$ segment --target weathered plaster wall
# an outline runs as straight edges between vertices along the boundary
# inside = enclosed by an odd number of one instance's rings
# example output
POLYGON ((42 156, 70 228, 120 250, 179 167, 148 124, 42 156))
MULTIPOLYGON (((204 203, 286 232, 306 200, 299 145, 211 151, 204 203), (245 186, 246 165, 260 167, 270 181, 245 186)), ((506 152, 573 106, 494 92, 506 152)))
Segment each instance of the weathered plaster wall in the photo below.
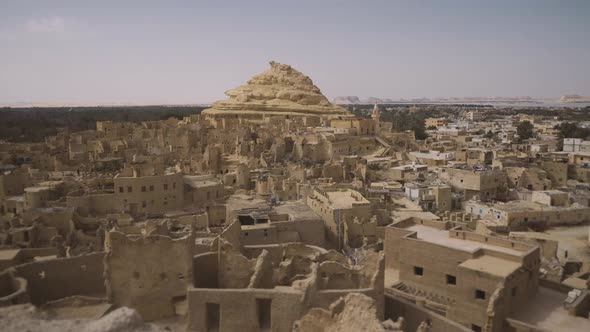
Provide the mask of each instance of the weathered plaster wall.
POLYGON ((302 293, 286 286, 279 289, 201 289, 191 288, 187 291, 190 310, 187 331, 209 331, 208 324, 212 323, 208 316, 207 307, 208 303, 219 305, 219 331, 230 331, 257 332, 261 330, 257 300, 265 299, 270 301, 270 331, 291 331, 293 323, 305 313, 305 306, 302 302, 302 293))
POLYGON ((119 232, 108 232, 107 237, 108 250, 105 259, 105 275, 109 300, 117 305, 128 306, 137 310, 145 320, 153 320, 173 315, 174 311, 173 302, 176 298, 185 296, 187 287, 192 282, 192 266, 194 239, 192 234, 179 239, 173 239, 167 236, 153 235, 144 237, 128 236, 119 232))
POLYGON ((89 254, 66 258, 61 258, 31 262, 13 267, 15 277, 21 277, 27 280, 31 302, 37 306, 46 302, 74 295, 88 295, 101 297, 105 296, 105 291, 103 275, 103 259, 105 255, 103 252, 89 254))

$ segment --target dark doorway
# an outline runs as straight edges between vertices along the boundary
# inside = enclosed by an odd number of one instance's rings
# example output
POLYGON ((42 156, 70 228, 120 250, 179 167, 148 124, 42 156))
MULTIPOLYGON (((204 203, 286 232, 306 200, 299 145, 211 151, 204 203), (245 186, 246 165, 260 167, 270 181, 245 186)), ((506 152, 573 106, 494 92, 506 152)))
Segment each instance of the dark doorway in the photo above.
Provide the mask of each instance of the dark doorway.
POLYGON ((217 303, 206 303, 206 328, 208 332, 215 332, 219 331, 220 325, 220 305, 217 303))
POLYGON ((256 305, 259 325, 260 331, 270 331, 271 327, 271 299, 256 299, 256 305))

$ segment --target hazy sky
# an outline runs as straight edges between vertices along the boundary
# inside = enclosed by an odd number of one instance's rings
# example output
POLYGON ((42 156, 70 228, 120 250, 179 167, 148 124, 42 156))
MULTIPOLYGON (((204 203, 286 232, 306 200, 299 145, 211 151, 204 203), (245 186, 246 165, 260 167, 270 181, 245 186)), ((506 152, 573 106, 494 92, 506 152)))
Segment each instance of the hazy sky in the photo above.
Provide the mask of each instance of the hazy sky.
POLYGON ((563 94, 590 94, 590 1, 516 1, 321 1, 122 1, 0 0, 0 103, 22 102, 77 103, 187 103, 210 102, 224 98, 224 91, 244 83, 253 75, 267 69, 269 60, 287 63, 310 76, 328 97, 348 95, 400 98, 461 96, 509 96, 558 97, 563 94))

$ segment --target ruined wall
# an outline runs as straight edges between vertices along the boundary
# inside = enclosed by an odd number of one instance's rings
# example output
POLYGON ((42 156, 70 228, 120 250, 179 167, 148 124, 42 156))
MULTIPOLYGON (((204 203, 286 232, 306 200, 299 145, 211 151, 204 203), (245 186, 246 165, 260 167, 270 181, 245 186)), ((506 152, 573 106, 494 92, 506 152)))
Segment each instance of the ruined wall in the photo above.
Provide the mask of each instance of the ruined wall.
POLYGON ((566 185, 568 177, 568 165, 565 163, 549 161, 543 161, 541 165, 542 169, 547 172, 547 177, 551 180, 553 188, 561 187, 566 185))
POLYGON ((303 220, 299 221, 285 221, 273 222, 267 227, 243 227, 241 241, 245 245, 251 245, 274 244, 282 243, 301 242, 305 244, 323 247, 325 244, 325 230, 323 222, 311 220, 303 220))
POLYGON ((27 281, 23 278, 15 278, 12 270, 5 270, 4 272, 0 272, 0 307, 29 302, 27 287, 27 281))
POLYGON ((46 211, 38 212, 30 212, 25 218, 31 218, 31 221, 34 217, 39 216, 43 224, 48 227, 55 227, 60 235, 65 238, 69 232, 75 228, 73 220, 74 211, 71 209, 67 209, 57 208, 46 211))
POLYGON ((311 291, 307 291, 307 300, 310 307, 315 307, 328 308, 331 303, 346 295, 351 292, 360 293, 372 298, 375 301, 377 317, 382 321, 384 314, 383 292, 384 280, 384 257, 383 253, 378 253, 366 252, 362 265, 351 268, 340 262, 332 260, 334 258, 338 259, 338 256, 330 257, 329 252, 325 258, 326 260, 319 264, 317 272, 317 281, 313 282, 311 291))
POLYGON ((207 184, 203 184, 196 188, 191 188, 191 191, 186 194, 188 195, 187 200, 191 199, 189 203, 201 206, 209 205, 216 200, 221 199, 225 194, 224 184, 220 183, 214 182, 210 179, 207 184))
MULTIPOLYGON (((279 243, 277 228, 276 227, 261 224, 253 226, 243 226, 241 234, 241 243, 244 245, 257 245, 272 244, 279 243)), ((288 241, 291 242, 298 241, 298 233, 295 237, 294 241, 288 241)))
POLYGON ((434 187, 433 190, 435 197, 438 212, 442 212, 447 211, 451 211, 452 205, 452 201, 451 188, 449 187, 442 187, 438 186, 440 187, 434 187))
POLYGON ((118 212, 123 211, 123 201, 118 200, 115 194, 94 194, 96 195, 73 196, 67 196, 67 206, 77 208, 76 212, 83 216, 90 215, 115 213, 118 212))
POLYGON ((23 258, 22 249, 8 249, 2 253, 6 255, 0 259, 0 272, 1 272, 8 268, 12 266, 17 265, 23 262, 23 258))
POLYGON ((21 277, 27 280, 31 302, 36 305, 74 295, 105 296, 105 289, 103 275, 104 268, 103 264, 104 252, 90 254, 66 258, 61 258, 31 262, 13 267, 15 277, 21 277))
POLYGON ((578 181, 586 183, 590 183, 590 169, 587 168, 583 166, 570 164, 569 166, 568 164, 568 179, 574 179, 578 181))
POLYGON ((144 237, 128 236, 119 232, 108 232, 107 237, 107 254, 105 258, 105 276, 109 301, 117 305, 128 306, 137 310, 145 320, 153 320, 173 315, 174 311, 173 304, 176 298, 185 296, 187 287, 192 281, 192 266, 194 239, 194 235, 188 235, 180 239, 173 239, 167 236, 153 235, 144 237))
POLYGON ((324 223, 324 227, 326 238, 329 241, 334 244, 338 242, 338 230, 337 221, 341 220, 342 211, 336 211, 326 204, 326 203, 317 197, 320 196, 315 193, 307 197, 306 204, 317 214, 321 217, 324 223))
POLYGON ((197 288, 218 288, 218 263, 219 257, 217 252, 208 252, 201 254, 195 255, 193 258, 193 286, 197 288))
POLYGON ((359 222, 356 218, 351 221, 344 222, 344 244, 351 248, 361 248, 366 240, 368 244, 376 243, 377 239, 377 223, 376 219, 369 222, 359 222))
POLYGON ((474 201, 465 202, 464 211, 473 215, 477 215, 485 219, 492 219, 500 222, 512 229, 522 228, 520 226, 527 226, 528 223, 541 222, 545 223, 549 226, 568 225, 576 225, 590 220, 590 208, 586 207, 575 206, 547 209, 541 209, 542 205, 539 205, 539 209, 531 210, 524 203, 522 208, 512 209, 505 209, 500 205, 490 206, 474 201))
POLYGON ((538 222, 542 221, 547 223, 548 226, 567 225, 576 225, 590 220, 590 208, 576 207, 567 208, 552 210, 518 211, 512 212, 512 211, 501 214, 500 220, 505 220, 509 228, 514 228, 525 225, 529 222, 537 221, 538 222))
POLYGON ((248 287, 251 278, 254 271, 254 267, 256 263, 256 259, 249 259, 241 254, 238 250, 234 249, 232 245, 226 242, 220 243, 220 252, 218 272, 218 285, 222 288, 244 288, 248 287))
POLYGON ((312 299, 309 303, 309 308, 317 307, 326 309, 335 301, 342 297, 343 297, 352 292, 359 293, 363 294, 375 300, 377 304, 377 316, 381 319, 383 316, 383 293, 375 289, 371 288, 362 288, 360 289, 330 290, 321 290, 314 293, 312 299))
POLYGON ((30 175, 20 170, 14 172, 0 176, 0 200, 4 199, 5 197, 14 196, 22 194, 25 188, 31 185, 30 175))
POLYGON ((279 240, 284 243, 293 241, 288 241, 286 236, 287 232, 295 231, 299 234, 300 242, 305 244, 323 247, 325 244, 325 236, 324 231, 325 229, 322 222, 318 220, 318 221, 303 220, 301 221, 297 221, 273 222, 273 226, 277 227, 279 240))
POLYGON ((328 331, 332 332, 339 331, 360 331, 383 332, 402 332, 401 328, 403 324, 401 321, 397 324, 392 324, 385 328, 382 324, 376 313, 376 306, 374 300, 358 293, 351 293, 343 297, 332 303, 328 309, 318 308, 310 309, 307 314, 294 324, 293 332, 305 332, 328 331))
POLYGON ((385 319, 397 320, 400 317, 404 317, 405 331, 416 331, 421 322, 428 321, 431 323, 431 331, 442 332, 468 332, 472 329, 463 326, 433 312, 425 308, 395 296, 387 295, 385 297, 385 319))
POLYGON ((209 226, 222 226, 226 224, 226 214, 227 216, 226 206, 222 204, 218 204, 216 205, 212 205, 207 207, 208 220, 209 226))

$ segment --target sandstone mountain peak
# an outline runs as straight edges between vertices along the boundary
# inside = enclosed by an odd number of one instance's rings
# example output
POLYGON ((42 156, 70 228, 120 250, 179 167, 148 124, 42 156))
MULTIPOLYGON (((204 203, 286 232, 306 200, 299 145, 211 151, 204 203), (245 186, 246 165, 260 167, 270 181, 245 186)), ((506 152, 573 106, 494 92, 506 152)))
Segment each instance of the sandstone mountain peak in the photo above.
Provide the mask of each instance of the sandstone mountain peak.
POLYGON ((289 65, 270 61, 270 69, 252 77, 246 84, 227 91, 226 95, 230 98, 226 100, 215 102, 210 109, 203 112, 208 115, 219 114, 229 115, 226 111, 237 112, 241 114, 264 111, 264 115, 295 115, 342 116, 351 116, 347 110, 331 104, 309 77, 289 65))
POLYGON ((288 101, 304 105, 319 105, 326 106, 330 105, 329 101, 322 95, 320 89, 314 85, 311 79, 302 73, 294 69, 289 65, 270 61, 270 69, 251 78, 246 85, 235 88, 226 92, 229 97, 238 101, 245 102, 251 100, 271 100, 275 99, 288 101))
POLYGON ((292 68, 290 65, 278 63, 274 61, 270 61, 270 69, 262 73, 255 76, 247 82, 250 85, 283 85, 292 87, 296 87, 300 89, 313 92, 321 95, 320 89, 316 86, 315 86, 310 78, 302 73, 292 68))

